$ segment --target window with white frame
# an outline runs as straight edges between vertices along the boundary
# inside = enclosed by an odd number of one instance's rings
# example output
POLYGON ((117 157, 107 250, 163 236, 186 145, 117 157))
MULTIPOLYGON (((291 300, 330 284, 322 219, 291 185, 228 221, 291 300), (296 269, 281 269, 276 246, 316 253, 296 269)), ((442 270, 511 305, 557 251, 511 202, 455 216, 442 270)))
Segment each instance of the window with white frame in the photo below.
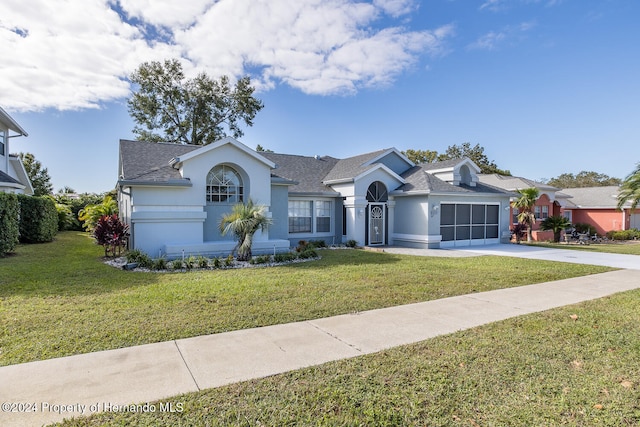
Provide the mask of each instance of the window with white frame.
POLYGON ((541 217, 543 219, 545 219, 549 217, 549 207, 548 205, 544 205, 542 206, 541 217))
POLYGON ((319 200, 315 201, 301 200, 290 200, 288 203, 288 211, 289 233, 327 233, 331 231, 332 208, 333 206, 331 201, 327 201, 319 200))
POLYGON ((535 219, 540 219, 541 215, 541 206, 534 206, 534 213, 535 219))
POLYGON ((2 130, 0 130, 0 155, 5 156, 5 132, 2 130))
POLYGON ((315 201, 316 221, 316 232, 330 232, 331 222, 331 201, 315 201))
POLYGON ((243 202, 243 198, 244 188, 242 180, 238 172, 230 166, 222 164, 214 167, 207 175, 206 198, 206 202, 231 203, 239 203, 243 202))
POLYGON ((291 233, 312 233, 312 201, 288 201, 288 209, 289 231, 291 233))

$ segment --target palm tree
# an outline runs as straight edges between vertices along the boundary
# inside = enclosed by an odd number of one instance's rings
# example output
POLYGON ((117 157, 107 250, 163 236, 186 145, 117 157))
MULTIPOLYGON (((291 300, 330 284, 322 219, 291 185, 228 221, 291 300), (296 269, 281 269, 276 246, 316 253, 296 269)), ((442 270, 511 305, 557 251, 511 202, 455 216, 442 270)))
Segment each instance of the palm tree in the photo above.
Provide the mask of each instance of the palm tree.
POLYGON ((238 243, 235 249, 239 253, 237 257, 239 261, 249 261, 253 255, 251 250, 253 235, 260 229, 264 231, 272 223, 272 219, 266 216, 266 206, 260 205, 255 205, 251 199, 246 203, 240 203, 233 206, 232 211, 228 214, 224 215, 220 222, 219 226, 222 236, 232 232, 238 243))
POLYGON ((543 220, 540 225, 542 231, 553 231, 554 235, 554 242, 557 243, 560 241, 561 231, 569 227, 572 223, 564 216, 552 216, 543 220))
POLYGON ((535 216, 533 211, 535 203, 539 196, 539 190, 534 187, 515 190, 520 195, 513 203, 513 208, 518 208, 520 212, 518 215, 518 221, 527 225, 528 230, 527 235, 527 241, 532 242, 532 229, 535 222, 535 216))
POLYGON ((620 187, 620 192, 619 190, 617 207, 620 211, 628 201, 631 201, 631 211, 635 210, 640 201, 640 163, 638 163, 635 170, 627 176, 620 187))

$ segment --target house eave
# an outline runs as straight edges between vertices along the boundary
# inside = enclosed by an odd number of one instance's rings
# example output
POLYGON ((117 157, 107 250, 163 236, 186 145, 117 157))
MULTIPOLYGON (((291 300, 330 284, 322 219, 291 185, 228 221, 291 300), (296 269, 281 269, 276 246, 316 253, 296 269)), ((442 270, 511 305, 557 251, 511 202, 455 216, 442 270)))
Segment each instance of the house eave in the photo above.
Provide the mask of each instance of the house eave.
POLYGON ((188 180, 179 180, 157 181, 140 180, 132 179, 122 179, 118 181, 118 185, 125 187, 134 187, 138 186, 149 187, 191 187, 194 185, 188 180))

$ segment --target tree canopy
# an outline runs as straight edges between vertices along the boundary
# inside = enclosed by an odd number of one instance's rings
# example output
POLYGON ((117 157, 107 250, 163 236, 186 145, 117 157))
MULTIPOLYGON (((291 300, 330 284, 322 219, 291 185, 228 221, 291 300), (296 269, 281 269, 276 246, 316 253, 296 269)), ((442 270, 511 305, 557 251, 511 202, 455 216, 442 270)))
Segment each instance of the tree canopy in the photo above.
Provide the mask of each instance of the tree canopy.
POLYGON ((187 79, 178 60, 174 59, 161 62, 155 61, 142 63, 129 79, 138 86, 138 90, 134 92, 128 101, 129 112, 136 124, 133 131, 137 139, 155 142, 167 142, 198 145, 207 145, 227 135, 227 131, 235 138, 242 137, 241 123, 251 127, 256 114, 263 108, 262 102, 253 96, 254 89, 250 84, 250 77, 243 77, 232 87, 228 77, 223 75, 219 80, 214 80, 205 73, 201 73, 192 79, 187 79))
POLYGON ((564 173, 547 181, 546 184, 559 188, 576 188, 620 185, 622 181, 620 179, 592 171, 582 171, 575 175, 571 173, 564 173))
POLYGON ((481 169, 481 173, 488 174, 497 174, 511 176, 510 170, 503 170, 497 167, 496 163, 488 159, 484 152, 484 148, 478 144, 472 147, 468 141, 460 145, 453 145, 448 147, 445 153, 439 154, 437 151, 425 150, 408 149, 402 152, 408 159, 417 164, 422 163, 432 163, 438 161, 443 161, 453 159, 460 159, 467 157, 471 159, 481 169))
POLYGON ((48 169, 43 167, 40 161, 36 160, 34 155, 31 153, 24 153, 20 152, 18 156, 21 160, 24 166, 33 188, 35 196, 41 196, 48 195, 53 193, 53 186, 51 182, 51 178, 48 173, 48 169))

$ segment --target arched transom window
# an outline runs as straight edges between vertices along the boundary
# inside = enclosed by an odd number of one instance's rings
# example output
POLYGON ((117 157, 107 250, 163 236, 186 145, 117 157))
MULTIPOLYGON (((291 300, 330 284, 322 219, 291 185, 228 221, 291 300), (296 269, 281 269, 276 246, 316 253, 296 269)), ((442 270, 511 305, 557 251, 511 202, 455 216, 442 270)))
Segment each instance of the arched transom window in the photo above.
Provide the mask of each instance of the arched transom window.
POLYGON ((366 197, 367 201, 372 202, 386 202, 388 199, 388 195, 386 187, 383 183, 379 181, 374 181, 368 188, 366 197))
POLYGON ((235 203, 243 202, 243 193, 244 189, 242 179, 238 172, 230 166, 224 164, 215 166, 207 175, 206 198, 207 202, 212 202, 235 203))

